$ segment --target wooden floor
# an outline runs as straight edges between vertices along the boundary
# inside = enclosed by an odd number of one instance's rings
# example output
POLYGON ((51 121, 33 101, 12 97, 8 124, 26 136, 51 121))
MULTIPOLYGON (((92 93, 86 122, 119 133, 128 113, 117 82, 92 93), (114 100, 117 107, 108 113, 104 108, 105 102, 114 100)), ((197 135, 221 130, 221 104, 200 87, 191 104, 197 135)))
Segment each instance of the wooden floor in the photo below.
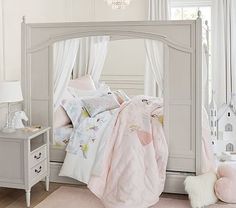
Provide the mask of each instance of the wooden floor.
MULTIPOLYGON (((0 188, 0 208, 26 208, 25 197, 25 192, 24 190, 12 189, 4 188, 0 188)), ((82 186, 65 184, 54 183, 50 183, 50 191, 46 193, 45 189, 44 182, 40 182, 32 188, 31 195, 31 207, 34 207, 42 201, 48 196, 60 187, 63 186, 74 186, 82 188, 86 188, 86 186, 82 186)), ((187 199, 187 196, 185 195, 164 194, 163 194, 162 197, 169 198, 187 199)))

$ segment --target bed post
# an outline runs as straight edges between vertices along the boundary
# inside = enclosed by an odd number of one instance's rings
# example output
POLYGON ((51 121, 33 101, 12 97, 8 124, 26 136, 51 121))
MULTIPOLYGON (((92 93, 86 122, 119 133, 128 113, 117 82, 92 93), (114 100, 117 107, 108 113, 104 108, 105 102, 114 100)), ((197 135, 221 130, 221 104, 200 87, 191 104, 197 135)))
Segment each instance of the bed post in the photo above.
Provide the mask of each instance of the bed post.
MULTIPOLYGON (((53 127, 53 45, 54 42, 67 39, 85 37, 91 35, 108 35, 124 39, 131 38, 140 38, 161 41, 165 44, 165 64, 164 68, 170 70, 163 75, 167 77, 165 83, 165 95, 169 99, 165 99, 165 106, 170 105, 169 109, 165 108, 165 131, 168 131, 167 136, 170 146, 170 153, 165 191, 172 193, 184 193, 184 181, 186 176, 200 174, 201 170, 201 115, 202 105, 201 96, 202 92, 201 87, 201 76, 202 72, 201 59, 202 48, 201 19, 194 20, 173 21, 133 22, 111 22, 73 23, 37 23, 25 24, 25 19, 22 24, 22 86, 24 94, 24 108, 30 119, 30 124, 49 125, 53 127), (186 72, 186 76, 182 76, 181 72, 186 72), (184 122, 179 122, 182 118, 184 122)), ((65 150, 54 145, 50 148, 51 156, 51 176, 50 180, 56 182, 68 182, 75 183, 75 181, 57 176, 65 155, 65 150)), ((53 135, 51 130, 50 140, 53 135)))
POLYGON ((201 151, 202 145, 202 24, 201 13, 202 12, 198 11, 198 17, 196 21, 196 75, 195 73, 196 79, 196 175, 202 174, 201 173, 201 163, 202 149, 201 151))
POLYGON ((30 88, 30 73, 27 69, 27 31, 26 20, 25 16, 22 16, 21 31, 21 81, 22 91, 24 99, 22 108, 23 108, 29 119, 28 124, 32 123, 31 122, 30 106, 30 101, 29 103, 30 96, 29 98, 30 88))
POLYGON ((48 118, 49 126, 51 127, 50 132, 50 142, 54 141, 54 136, 53 132, 54 126, 53 119, 54 121, 54 88, 53 69, 53 48, 54 48, 53 44, 49 46, 48 47, 49 55, 48 59, 49 57, 49 70, 48 74, 49 78, 48 88, 49 96, 49 109, 48 114, 49 112, 48 118))

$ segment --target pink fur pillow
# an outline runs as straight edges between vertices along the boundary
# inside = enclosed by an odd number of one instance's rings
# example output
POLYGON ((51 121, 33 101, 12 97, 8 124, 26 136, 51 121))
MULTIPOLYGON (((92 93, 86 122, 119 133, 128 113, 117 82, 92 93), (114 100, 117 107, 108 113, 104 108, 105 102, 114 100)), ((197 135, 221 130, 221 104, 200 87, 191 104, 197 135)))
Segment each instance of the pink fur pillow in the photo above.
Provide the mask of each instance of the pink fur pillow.
POLYGON ((236 169, 229 165, 221 165, 218 169, 218 179, 215 184, 215 192, 218 198, 223 201, 227 203, 236 203, 236 169))

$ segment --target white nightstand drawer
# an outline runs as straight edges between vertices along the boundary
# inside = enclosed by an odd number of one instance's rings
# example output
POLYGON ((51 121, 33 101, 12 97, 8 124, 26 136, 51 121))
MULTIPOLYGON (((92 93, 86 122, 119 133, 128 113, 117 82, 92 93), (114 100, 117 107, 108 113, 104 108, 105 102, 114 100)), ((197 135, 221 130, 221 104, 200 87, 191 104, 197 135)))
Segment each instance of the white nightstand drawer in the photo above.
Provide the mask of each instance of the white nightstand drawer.
POLYGON ((31 188, 41 180, 45 179, 46 190, 49 191, 49 133, 50 127, 42 127, 35 131, 27 131, 20 129, 12 133, 8 134, 4 133, 0 131, 0 187, 6 187, 11 188, 24 189, 26 193, 26 199, 27 207, 30 207, 31 188))
POLYGON ((47 158, 47 150, 46 145, 43 146, 35 150, 31 153, 30 160, 30 167, 33 167, 39 163, 47 158))
POLYGON ((31 181, 35 180, 34 179, 39 177, 44 174, 47 170, 47 160, 45 160, 43 161, 37 165, 32 168, 31 169, 31 181))

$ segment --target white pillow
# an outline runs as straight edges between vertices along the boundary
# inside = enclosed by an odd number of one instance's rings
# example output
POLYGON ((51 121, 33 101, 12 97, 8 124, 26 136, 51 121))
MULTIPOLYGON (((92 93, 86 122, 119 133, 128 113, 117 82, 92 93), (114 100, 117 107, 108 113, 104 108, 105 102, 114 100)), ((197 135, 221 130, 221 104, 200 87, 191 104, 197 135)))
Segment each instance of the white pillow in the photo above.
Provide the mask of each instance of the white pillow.
POLYGON ((110 88, 106 85, 102 85, 101 87, 95 90, 80 90, 75 88, 69 87, 68 86, 68 91, 75 97, 80 97, 78 98, 86 97, 97 96, 101 96, 111 93, 111 92, 110 88))
POLYGON ((197 176, 190 176, 186 178, 184 183, 185 185, 185 191, 188 193, 192 208, 199 208, 207 206, 213 204, 215 204, 218 200, 215 194, 214 190, 214 186, 217 179, 217 177, 215 173, 211 172, 205 174, 197 176))
POLYGON ((90 75, 85 75, 87 76, 83 76, 73 80, 70 80, 68 86, 71 87, 82 90, 95 90, 96 88, 93 80, 90 75))

